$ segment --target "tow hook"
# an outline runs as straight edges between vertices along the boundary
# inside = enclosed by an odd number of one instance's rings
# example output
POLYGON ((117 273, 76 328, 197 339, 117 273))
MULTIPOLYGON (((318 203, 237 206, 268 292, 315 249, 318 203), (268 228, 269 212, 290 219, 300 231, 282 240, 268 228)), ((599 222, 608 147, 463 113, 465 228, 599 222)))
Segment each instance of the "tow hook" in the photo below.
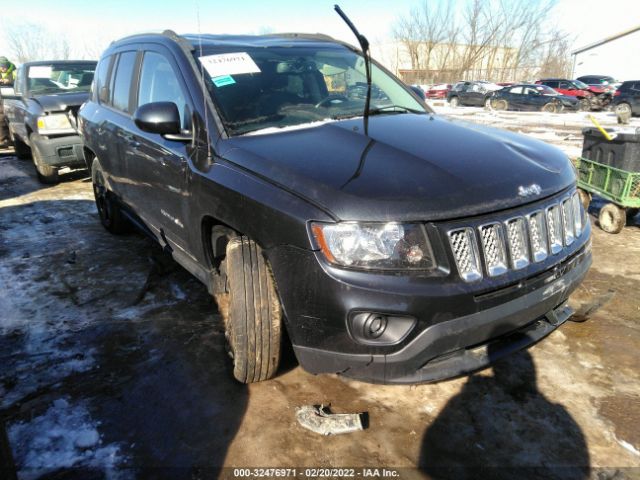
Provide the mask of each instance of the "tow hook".
POLYGON ((545 316, 546 320, 553 326, 558 326, 565 322, 570 317, 574 314, 574 310, 565 302, 565 303, 553 310, 550 310, 545 316))

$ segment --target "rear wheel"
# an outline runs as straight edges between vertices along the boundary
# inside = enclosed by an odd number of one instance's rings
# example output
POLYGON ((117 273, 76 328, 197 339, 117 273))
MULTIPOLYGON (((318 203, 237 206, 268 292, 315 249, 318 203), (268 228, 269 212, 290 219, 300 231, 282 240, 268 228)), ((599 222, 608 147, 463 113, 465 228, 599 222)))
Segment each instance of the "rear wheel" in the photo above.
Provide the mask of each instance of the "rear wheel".
POLYGON ((271 272, 259 246, 245 235, 230 240, 226 248, 226 271, 229 294, 228 318, 226 320, 226 331, 234 362, 234 378, 243 383, 251 383, 268 379, 274 376, 278 367, 280 356, 281 330, 281 309, 271 272))
POLYGON ((452 97, 449 102, 451 107, 453 108, 457 108, 459 105, 459 101, 458 97, 452 97))
POLYGON ((119 206, 112 197, 105 184, 103 176, 101 171, 94 167, 92 174, 92 181, 95 200, 100 220, 105 229, 111 233, 116 234, 120 234, 126 232, 128 228, 128 223, 122 214, 119 206))
POLYGON ((612 203, 608 203, 600 209, 599 220, 600 226, 605 232, 615 234, 620 233, 626 224, 626 214, 625 209, 618 206, 612 203))
POLYGON ((497 110, 507 110, 509 106, 508 102, 506 100, 502 99, 498 100, 497 99, 494 103, 494 108, 497 110))

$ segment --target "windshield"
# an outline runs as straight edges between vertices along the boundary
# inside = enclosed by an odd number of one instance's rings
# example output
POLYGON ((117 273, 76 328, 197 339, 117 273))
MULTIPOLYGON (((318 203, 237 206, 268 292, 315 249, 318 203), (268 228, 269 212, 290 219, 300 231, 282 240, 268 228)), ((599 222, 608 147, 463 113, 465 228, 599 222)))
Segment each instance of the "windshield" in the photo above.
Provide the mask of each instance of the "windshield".
MULTIPOLYGON (((367 88, 363 56, 339 45, 326 46, 274 47, 261 48, 207 49, 200 59, 205 69, 208 86, 229 134, 236 135, 274 127, 279 128, 326 120, 354 117, 363 115, 367 88)), ((370 114, 426 113, 425 107, 398 81, 373 63, 370 114)))
POLYGON ((578 80, 576 80, 573 82, 575 86, 579 89, 588 89, 588 86, 584 83, 578 80))
POLYGON ((549 95, 556 96, 560 94, 555 90, 545 85, 535 85, 535 88, 540 94, 545 95, 549 95))
POLYGON ((77 92, 88 92, 93 79, 96 63, 90 63, 66 64, 31 65, 27 72, 27 87, 31 95, 64 93, 77 92))

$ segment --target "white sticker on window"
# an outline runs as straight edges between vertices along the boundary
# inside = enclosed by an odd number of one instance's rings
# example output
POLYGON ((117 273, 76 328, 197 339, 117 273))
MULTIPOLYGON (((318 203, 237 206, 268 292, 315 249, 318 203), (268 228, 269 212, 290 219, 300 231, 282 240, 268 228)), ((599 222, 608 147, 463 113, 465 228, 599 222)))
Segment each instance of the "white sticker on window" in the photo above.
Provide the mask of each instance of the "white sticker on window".
POLYGON ((47 79, 51 78, 52 70, 52 66, 30 66, 28 73, 28 77, 31 78, 47 78, 47 79))
POLYGON ((247 52, 238 52, 236 53, 231 53, 211 55, 200 57, 200 60, 212 79, 213 78, 225 75, 233 75, 251 73, 258 73, 262 72, 247 52))

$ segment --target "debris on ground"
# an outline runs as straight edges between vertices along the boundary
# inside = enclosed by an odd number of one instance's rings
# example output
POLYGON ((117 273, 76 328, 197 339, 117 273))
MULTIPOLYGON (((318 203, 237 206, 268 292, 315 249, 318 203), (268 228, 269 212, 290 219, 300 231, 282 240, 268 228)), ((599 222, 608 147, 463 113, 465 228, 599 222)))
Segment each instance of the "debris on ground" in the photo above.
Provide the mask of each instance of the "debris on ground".
POLYGON ((307 405, 301 407, 296 410, 296 417, 301 426, 316 433, 327 436, 354 432, 355 431, 363 430, 367 413, 355 413, 339 414, 331 413, 330 409, 322 405, 307 405))

